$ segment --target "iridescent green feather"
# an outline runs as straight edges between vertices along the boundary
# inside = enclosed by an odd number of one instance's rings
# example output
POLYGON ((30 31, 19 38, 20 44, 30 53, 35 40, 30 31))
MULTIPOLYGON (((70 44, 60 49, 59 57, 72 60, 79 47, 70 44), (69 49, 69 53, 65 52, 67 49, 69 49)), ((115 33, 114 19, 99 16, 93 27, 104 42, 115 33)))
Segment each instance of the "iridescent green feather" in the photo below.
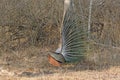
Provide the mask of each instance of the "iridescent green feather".
POLYGON ((68 62, 76 62, 84 59, 86 50, 87 48, 87 31, 85 30, 84 29, 80 21, 81 21, 80 17, 72 10, 74 8, 69 8, 66 12, 65 16, 64 17, 62 29, 62 52, 61 52, 64 57, 67 63, 68 62))

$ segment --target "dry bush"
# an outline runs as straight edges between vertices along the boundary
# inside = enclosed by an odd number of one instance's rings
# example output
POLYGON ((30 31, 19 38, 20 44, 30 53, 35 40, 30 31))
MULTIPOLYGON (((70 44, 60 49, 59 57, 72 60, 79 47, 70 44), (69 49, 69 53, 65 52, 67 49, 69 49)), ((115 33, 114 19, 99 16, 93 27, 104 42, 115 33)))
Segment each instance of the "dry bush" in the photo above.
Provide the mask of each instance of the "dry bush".
POLYGON ((38 46, 45 47, 57 44, 58 41, 59 43, 59 37, 60 35, 59 30, 61 23, 62 16, 63 10, 63 1, 49 0, 34 0, 36 1, 30 0, 17 0, 19 1, 14 0, 8 1, 10 0, 0 0, 1 1, 0 6, 1 6, 0 11, 1 9, 0 16, 0 24, 1 34, 0 39, 1 43, 0 46, 2 47, 6 47, 6 49, 13 49, 13 50, 17 48, 18 50, 22 45, 22 47, 27 45, 28 46, 33 45, 38 46))
POLYGON ((91 56, 94 56, 94 60, 97 64, 102 65, 119 65, 120 63, 119 64, 120 58, 119 60, 120 54, 119 54, 120 52, 120 35, 119 37, 120 31, 120 27, 118 26, 120 26, 119 22, 120 18, 119 13, 120 13, 119 8, 120 10, 120 1, 118 0, 113 1, 111 0, 105 1, 107 0, 103 0, 97 1, 97 0, 93 2, 92 18, 91 29, 91 38, 95 43, 92 47, 93 51, 92 53, 93 55, 91 56))
MULTIPOLYGON (((54 49, 56 48, 60 40, 60 31, 62 18, 63 12, 63 0, 14 0, 0 0, 0 48, 5 51, 9 49, 14 51, 24 47, 37 46, 46 48, 47 47, 54 49)), ((118 64, 120 60, 119 59, 120 55, 119 54, 120 50, 113 47, 120 47, 120 35, 119 37, 120 31, 120 22, 119 24, 120 18, 120 14, 119 16, 120 10, 120 1, 118 0, 93 0, 92 16, 91 29, 91 35, 90 35, 92 42, 90 43, 94 42, 99 43, 99 44, 92 44, 91 49, 93 50, 89 56, 87 57, 93 58, 94 61, 101 64, 107 63, 107 64, 113 61, 113 64, 115 61, 117 65, 118 64), (99 45, 102 44, 109 45, 107 46, 99 45)), ((87 27, 88 23, 89 9, 89 1, 91 0, 75 0, 75 4, 78 6, 74 7, 78 10, 77 13, 80 14, 81 22, 83 23, 83 27, 87 27), (81 3, 78 2, 80 1, 81 3)))

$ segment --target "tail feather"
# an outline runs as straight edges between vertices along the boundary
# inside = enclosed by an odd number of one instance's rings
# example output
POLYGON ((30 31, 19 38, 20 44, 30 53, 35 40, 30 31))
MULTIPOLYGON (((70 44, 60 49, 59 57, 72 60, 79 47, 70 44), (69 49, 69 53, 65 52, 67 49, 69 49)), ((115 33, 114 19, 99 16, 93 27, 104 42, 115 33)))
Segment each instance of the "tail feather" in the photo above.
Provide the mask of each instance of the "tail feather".
POLYGON ((88 41, 87 37, 87 33, 88 34, 87 30, 83 30, 86 28, 82 28, 85 26, 82 26, 81 19, 74 11, 75 10, 71 10, 75 8, 68 8, 67 12, 65 14, 63 22, 62 31, 62 49, 61 53, 64 57, 67 63, 68 62, 74 62, 79 61, 84 58, 85 53, 87 48, 86 49, 87 45, 87 39, 88 41))

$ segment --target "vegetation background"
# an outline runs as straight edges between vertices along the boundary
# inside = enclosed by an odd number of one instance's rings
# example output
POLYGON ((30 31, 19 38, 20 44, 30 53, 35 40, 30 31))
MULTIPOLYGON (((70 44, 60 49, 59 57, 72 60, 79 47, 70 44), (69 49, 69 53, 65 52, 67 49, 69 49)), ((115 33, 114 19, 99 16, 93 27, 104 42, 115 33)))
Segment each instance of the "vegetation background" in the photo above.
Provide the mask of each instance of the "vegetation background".
MULTIPOLYGON (((20 70, 19 72, 29 71, 42 73, 49 74, 56 72, 56 73, 60 71, 63 72, 67 69, 73 70, 90 69, 96 70, 104 68, 108 68, 112 66, 120 66, 120 13, 120 0, 93 0, 93 4, 91 22, 91 27, 90 32, 91 42, 90 40, 91 46, 91 50, 87 56, 87 62, 81 63, 75 66, 78 66, 76 67, 71 67, 74 65, 70 64, 63 67, 63 70, 56 70, 59 68, 56 68, 50 65, 47 60, 47 55, 49 51, 53 51, 57 48, 60 41, 60 32, 64 6, 63 5, 64 0, 0 0, 0 63, 1 67, 12 70, 20 70)), ((75 4, 77 5, 78 13, 82 14, 81 20, 85 23, 84 26, 88 26, 89 6, 89 1, 91 0, 75 0, 75 4)), ((30 76, 33 75, 32 73, 30 76)))

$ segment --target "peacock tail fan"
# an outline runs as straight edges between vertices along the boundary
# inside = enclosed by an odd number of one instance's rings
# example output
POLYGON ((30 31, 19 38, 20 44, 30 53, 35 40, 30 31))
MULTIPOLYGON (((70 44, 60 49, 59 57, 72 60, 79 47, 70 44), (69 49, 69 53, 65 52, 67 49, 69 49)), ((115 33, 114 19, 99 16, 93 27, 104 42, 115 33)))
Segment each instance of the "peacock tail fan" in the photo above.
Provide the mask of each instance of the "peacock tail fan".
POLYGON ((69 8, 65 14, 63 22, 62 31, 62 50, 61 52, 64 57, 67 63, 68 62, 77 62, 84 59, 86 54, 85 54, 87 50, 88 44, 87 45, 88 40, 87 35, 88 37, 88 33, 87 28, 85 31, 85 27, 81 24, 83 24, 81 21, 81 17, 72 10, 71 9, 73 8, 70 8, 70 10, 69 8))

